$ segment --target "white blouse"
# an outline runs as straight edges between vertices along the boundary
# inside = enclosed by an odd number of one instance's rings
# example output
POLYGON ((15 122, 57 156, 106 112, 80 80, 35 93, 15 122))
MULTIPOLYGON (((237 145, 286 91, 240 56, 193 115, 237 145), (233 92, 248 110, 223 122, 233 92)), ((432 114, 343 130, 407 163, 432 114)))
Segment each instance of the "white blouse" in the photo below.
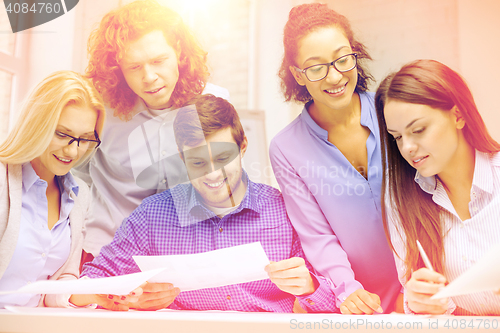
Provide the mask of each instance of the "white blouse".
MULTIPOLYGON (((445 272, 440 272, 451 282, 471 267, 491 248, 500 242, 500 153, 489 154, 476 151, 476 156, 474 173, 470 196, 469 210, 471 218, 464 221, 460 219, 453 206, 442 183, 435 176, 429 177, 423 177, 417 172, 415 178, 421 189, 431 195, 434 202, 442 208, 441 218, 444 228, 445 272)), ((452 297, 448 305, 448 314, 453 312, 457 306, 478 315, 500 315, 500 296, 491 291, 452 297)), ((404 287, 407 282, 404 278, 406 270, 404 263, 406 248, 406 239, 399 221, 391 212, 391 208, 386 200, 388 224, 392 242, 396 252, 402 259, 395 254, 396 264, 400 281, 404 287)), ((407 307, 405 288, 405 311, 411 312, 407 307)), ((455 314, 460 314, 458 310, 455 314)))

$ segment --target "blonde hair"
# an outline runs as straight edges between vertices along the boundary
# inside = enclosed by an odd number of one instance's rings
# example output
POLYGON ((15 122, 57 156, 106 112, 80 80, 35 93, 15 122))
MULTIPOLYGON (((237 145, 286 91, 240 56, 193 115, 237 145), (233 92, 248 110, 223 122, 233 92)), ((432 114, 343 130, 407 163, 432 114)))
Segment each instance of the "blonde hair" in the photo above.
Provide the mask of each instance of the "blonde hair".
MULTIPOLYGON (((105 117, 105 111, 102 98, 93 85, 90 80, 73 71, 59 71, 50 75, 37 85, 24 103, 21 112, 15 125, 4 142, 0 144, 0 162, 7 164, 20 164, 28 162, 39 156, 46 150, 54 136, 62 110, 69 105, 78 105, 90 107, 97 112, 97 120, 94 132, 101 138, 105 117)), ((89 149, 82 157, 75 166, 84 163, 93 155, 95 149, 89 149)))

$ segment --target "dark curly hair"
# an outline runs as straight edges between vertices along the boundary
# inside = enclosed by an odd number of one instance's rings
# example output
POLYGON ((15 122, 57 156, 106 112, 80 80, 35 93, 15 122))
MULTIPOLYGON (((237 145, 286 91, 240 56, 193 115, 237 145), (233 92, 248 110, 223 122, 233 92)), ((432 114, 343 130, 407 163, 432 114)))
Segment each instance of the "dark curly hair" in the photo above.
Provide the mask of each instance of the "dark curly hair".
POLYGON ((372 76, 364 66, 364 60, 371 60, 372 58, 368 53, 365 46, 355 38, 349 22, 346 17, 329 8, 326 4, 311 3, 299 5, 291 9, 288 20, 285 26, 283 39, 284 49, 284 55, 278 75, 281 80, 281 88, 286 100, 286 101, 309 102, 312 98, 306 87, 298 84, 289 69, 290 66, 296 66, 295 62, 298 52, 298 44, 300 40, 308 34, 320 28, 332 26, 341 28, 349 41, 352 49, 358 54, 358 66, 357 64, 358 77, 356 91, 360 92, 367 91, 369 80, 373 80, 372 76))
POLYGON ((91 33, 88 43, 88 50, 90 58, 86 73, 87 77, 91 78, 98 91, 102 94, 105 101, 114 111, 114 115, 126 121, 131 118, 131 112, 137 96, 128 86, 120 68, 119 63, 123 57, 125 48, 128 42, 135 40, 154 30, 161 30, 170 46, 179 54, 178 64, 179 70, 179 78, 171 97, 172 107, 180 107, 196 95, 202 93, 209 75, 206 60, 207 53, 202 49, 198 42, 176 12, 159 4, 153 0, 142 0, 133 2, 108 13, 102 20, 98 28, 91 33))

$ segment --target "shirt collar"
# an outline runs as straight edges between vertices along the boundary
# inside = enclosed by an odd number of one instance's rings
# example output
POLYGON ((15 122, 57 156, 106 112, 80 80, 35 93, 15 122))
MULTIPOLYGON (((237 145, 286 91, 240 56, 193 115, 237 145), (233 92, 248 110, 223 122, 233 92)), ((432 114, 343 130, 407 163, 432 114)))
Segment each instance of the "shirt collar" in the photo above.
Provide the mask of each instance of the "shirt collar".
MULTIPOLYGON (((366 93, 357 93, 360 99, 361 109, 361 113, 360 124, 365 127, 368 127, 371 132, 376 132, 377 130, 371 117, 369 110, 372 106, 374 102, 372 96, 366 93)), ((328 131, 322 128, 313 120, 308 111, 308 108, 313 101, 309 101, 305 106, 302 111, 301 116, 305 122, 319 138, 328 141, 328 131)))
POLYGON ((310 106, 311 102, 308 102, 304 107, 301 116, 305 122, 314 133, 320 138, 327 141, 328 139, 328 131, 322 128, 313 120, 308 111, 308 107, 310 106))
MULTIPOLYGON (((175 187, 171 190, 172 197, 177 210, 179 220, 179 224, 183 227, 193 224, 201 222, 216 216, 216 214, 204 206, 200 201, 196 191, 191 184, 182 184, 175 187)), ((238 213, 245 209, 249 209, 259 213, 260 211, 258 207, 257 198, 255 191, 255 184, 249 180, 248 176, 243 169, 242 181, 247 185, 244 197, 238 208, 227 215, 233 215, 238 213)))
MULTIPOLYGON (((490 162, 489 154, 481 152, 476 150, 475 155, 475 163, 472 187, 476 187, 491 194, 493 191, 493 185, 491 181, 493 178, 491 160, 490 162)), ((430 194, 433 194, 437 187, 437 181, 435 176, 424 177, 416 170, 415 180, 422 190, 430 194)))
POLYGON ((435 176, 425 177, 421 175, 417 170, 414 179, 414 181, 418 184, 423 191, 430 194, 433 194, 437 187, 437 181, 435 176))
POLYGON ((476 187, 482 190, 491 194, 493 193, 493 182, 491 181, 493 178, 492 166, 490 158, 490 154, 481 152, 476 150, 475 159, 475 164, 473 180, 473 187, 476 187))
POLYGON ((71 173, 72 172, 68 172, 68 173, 62 176, 57 176, 57 177, 65 192, 69 192, 67 193, 74 192, 77 197, 79 192, 79 187, 75 179, 71 173))
MULTIPOLYGON (((22 175, 23 185, 25 192, 28 192, 34 184, 40 181, 40 184, 46 184, 46 182, 37 175, 30 162, 28 162, 22 165, 22 175)), ((70 172, 65 175, 61 176, 56 176, 62 189, 69 194, 71 191, 78 195, 79 187, 74 178, 70 172)))
POLYGON ((173 110, 172 108, 168 108, 160 110, 153 110, 149 109, 143 100, 139 97, 137 97, 133 109, 133 114, 132 118, 134 118, 140 115, 145 117, 148 118, 155 119, 161 122, 165 120, 166 117, 171 118, 173 119, 174 115, 168 116, 171 112, 169 112, 173 110))
POLYGON ((26 192, 28 192, 35 183, 40 179, 38 175, 37 175, 30 162, 28 162, 22 165, 22 181, 25 193, 26 192))

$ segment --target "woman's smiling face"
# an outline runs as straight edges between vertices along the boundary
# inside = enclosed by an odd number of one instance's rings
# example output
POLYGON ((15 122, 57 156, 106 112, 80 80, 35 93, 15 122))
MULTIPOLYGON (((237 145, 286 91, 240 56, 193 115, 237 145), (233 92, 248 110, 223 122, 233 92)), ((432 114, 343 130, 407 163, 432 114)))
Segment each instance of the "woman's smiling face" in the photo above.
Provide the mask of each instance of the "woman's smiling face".
POLYGON ((70 146, 59 137, 61 133, 71 135, 78 138, 83 138, 94 139, 94 135, 97 119, 97 112, 88 106, 84 105, 76 105, 72 104, 64 107, 61 113, 54 137, 45 151, 31 162, 35 170, 39 177, 45 180, 68 173, 71 169, 86 152, 88 147, 82 143, 78 147, 78 142, 74 141, 70 146))
MULTIPOLYGON (((356 67, 349 71, 340 73, 331 65, 327 76, 321 80, 313 82, 309 81, 304 73, 300 73, 294 68, 290 66, 290 70, 294 76, 298 84, 305 86, 318 107, 339 110, 347 108, 351 103, 352 97, 357 84, 357 69, 356 67)), ((335 26, 328 26, 313 31, 301 39, 298 46, 298 51, 296 59, 296 66, 301 69, 311 66, 319 64, 329 63, 343 56, 354 52, 353 51, 350 44, 342 29, 335 26)))
POLYGON ((388 131, 396 141, 400 152, 404 159, 423 176, 427 177, 439 174, 457 162, 456 157, 458 148, 463 137, 459 133, 465 124, 464 120, 459 115, 455 107, 451 110, 445 111, 420 104, 415 104, 389 99, 384 108, 384 114, 388 131))

